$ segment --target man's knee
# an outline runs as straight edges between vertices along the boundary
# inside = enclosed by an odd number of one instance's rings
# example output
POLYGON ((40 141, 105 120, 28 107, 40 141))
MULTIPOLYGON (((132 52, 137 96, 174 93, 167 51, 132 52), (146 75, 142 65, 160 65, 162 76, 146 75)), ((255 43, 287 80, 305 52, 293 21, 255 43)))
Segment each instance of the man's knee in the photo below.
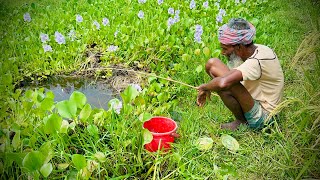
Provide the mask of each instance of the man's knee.
POLYGON ((222 62, 217 58, 212 58, 208 60, 205 66, 207 72, 208 72, 213 68, 211 67, 216 67, 218 63, 219 64, 222 62))

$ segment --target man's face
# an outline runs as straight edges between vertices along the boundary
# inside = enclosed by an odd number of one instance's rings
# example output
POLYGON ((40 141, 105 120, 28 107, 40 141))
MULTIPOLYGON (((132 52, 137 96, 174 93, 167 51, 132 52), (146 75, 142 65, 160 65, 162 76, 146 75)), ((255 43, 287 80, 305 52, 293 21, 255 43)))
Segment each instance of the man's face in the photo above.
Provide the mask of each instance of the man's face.
POLYGON ((228 59, 228 65, 230 68, 234 68, 239 66, 239 65, 243 63, 242 59, 241 58, 237 53, 236 49, 235 47, 237 46, 230 45, 220 44, 222 49, 222 55, 226 56, 228 59))
POLYGON ((229 57, 227 58, 230 58, 230 54, 231 56, 232 52, 233 54, 235 49, 233 45, 227 45, 220 43, 221 49, 222 47, 222 53, 221 51, 222 55, 229 57))

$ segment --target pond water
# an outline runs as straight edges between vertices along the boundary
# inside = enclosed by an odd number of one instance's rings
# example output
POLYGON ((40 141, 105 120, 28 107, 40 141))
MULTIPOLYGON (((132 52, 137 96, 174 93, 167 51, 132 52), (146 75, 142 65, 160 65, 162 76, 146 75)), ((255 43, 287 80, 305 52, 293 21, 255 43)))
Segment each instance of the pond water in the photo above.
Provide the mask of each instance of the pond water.
POLYGON ((89 103, 92 108, 102 108, 106 110, 108 109, 108 103, 110 99, 116 98, 121 99, 120 95, 117 95, 115 91, 111 87, 111 86, 100 80, 91 79, 80 77, 82 78, 66 77, 60 77, 58 78, 52 78, 48 79, 45 83, 29 86, 28 89, 35 88, 39 88, 43 87, 45 90, 45 92, 49 90, 53 92, 55 96, 54 100, 57 101, 67 100, 74 91, 79 91, 86 95, 87 99, 87 103, 89 103))

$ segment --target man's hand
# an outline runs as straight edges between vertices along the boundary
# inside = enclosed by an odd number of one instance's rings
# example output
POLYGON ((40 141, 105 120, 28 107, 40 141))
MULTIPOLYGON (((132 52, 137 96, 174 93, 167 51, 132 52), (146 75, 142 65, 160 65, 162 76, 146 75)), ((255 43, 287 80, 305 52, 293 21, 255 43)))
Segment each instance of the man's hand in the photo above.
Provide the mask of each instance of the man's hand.
POLYGON ((201 107, 205 104, 207 97, 210 101, 210 97, 211 93, 210 91, 204 91, 200 89, 198 89, 197 104, 197 105, 201 107))

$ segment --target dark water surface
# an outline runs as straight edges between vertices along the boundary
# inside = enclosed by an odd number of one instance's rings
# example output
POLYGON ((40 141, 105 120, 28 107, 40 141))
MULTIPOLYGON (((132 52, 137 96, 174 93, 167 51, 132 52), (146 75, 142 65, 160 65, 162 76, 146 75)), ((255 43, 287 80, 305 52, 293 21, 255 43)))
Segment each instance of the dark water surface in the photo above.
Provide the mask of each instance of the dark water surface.
POLYGON ((115 93, 110 86, 103 81, 99 80, 84 78, 58 77, 60 78, 52 78, 48 79, 45 83, 37 84, 38 85, 29 86, 28 89, 33 88, 41 88, 41 87, 45 88, 45 92, 49 91, 49 90, 53 92, 55 96, 54 100, 57 101, 67 100, 74 91, 78 91, 83 93, 87 97, 87 101, 91 106, 93 108, 99 108, 108 109, 108 103, 110 99, 116 98, 120 99, 120 96, 115 93))

